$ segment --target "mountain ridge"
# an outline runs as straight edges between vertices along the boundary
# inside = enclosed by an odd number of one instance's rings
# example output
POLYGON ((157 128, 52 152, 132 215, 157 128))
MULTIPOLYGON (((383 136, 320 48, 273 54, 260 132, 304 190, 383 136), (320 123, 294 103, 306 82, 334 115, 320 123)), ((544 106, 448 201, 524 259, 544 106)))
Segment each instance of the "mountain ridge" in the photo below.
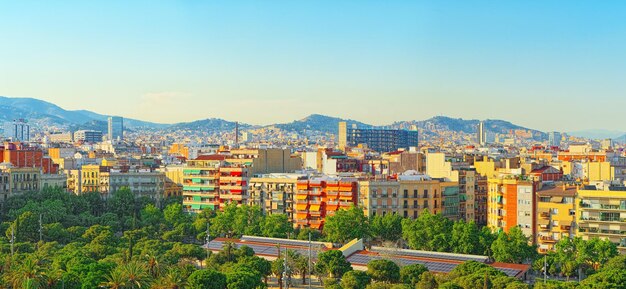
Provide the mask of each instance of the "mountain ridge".
MULTIPOLYGON (((346 121, 349 126, 355 125, 362 128, 372 128, 381 127, 399 129, 409 129, 415 124, 424 136, 433 135, 436 130, 447 130, 471 134, 476 132, 476 127, 480 120, 472 119, 455 118, 444 116, 437 116, 424 120, 397 121, 389 125, 378 126, 351 119, 344 119, 337 117, 320 114, 310 114, 304 118, 284 123, 279 123, 268 125, 258 125, 239 123, 240 129, 266 128, 275 128, 291 132, 317 131, 324 133, 336 133, 338 121, 346 121)), ((52 103, 34 98, 12 98, 0 96, 0 119, 7 121, 18 118, 25 118, 37 123, 50 123, 67 126, 76 129, 92 128, 96 125, 102 126, 102 122, 106 122, 108 116, 86 110, 66 110, 52 103)), ((209 118, 188 122, 183 122, 171 124, 156 123, 128 118, 124 118, 125 124, 130 128, 141 128, 163 130, 192 130, 212 132, 219 132, 233 130, 236 122, 217 118, 209 118)), ((504 120, 486 119, 485 123, 488 130, 498 133, 505 133, 511 130, 522 129, 530 131, 540 139, 547 135, 541 131, 523 127, 504 120)))

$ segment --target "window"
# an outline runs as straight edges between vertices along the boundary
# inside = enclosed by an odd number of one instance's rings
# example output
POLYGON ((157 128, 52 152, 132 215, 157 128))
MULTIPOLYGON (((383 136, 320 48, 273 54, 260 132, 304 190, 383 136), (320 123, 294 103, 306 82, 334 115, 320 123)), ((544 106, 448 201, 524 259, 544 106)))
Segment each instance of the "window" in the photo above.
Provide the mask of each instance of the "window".
POLYGON ((423 198, 428 198, 428 191, 429 190, 425 189, 423 194, 423 198))
POLYGON ((403 197, 406 198, 408 198, 408 190, 405 189, 403 193, 403 197))
POLYGON ((570 209, 569 212, 569 216, 574 216, 575 214, 575 210, 574 209, 570 209))
POLYGON ((413 192, 413 196, 414 198, 418 198, 418 190, 414 190, 413 192))
POLYGON ((552 210, 551 208, 551 213, 554 215, 558 214, 558 209, 557 208, 553 208, 552 210))

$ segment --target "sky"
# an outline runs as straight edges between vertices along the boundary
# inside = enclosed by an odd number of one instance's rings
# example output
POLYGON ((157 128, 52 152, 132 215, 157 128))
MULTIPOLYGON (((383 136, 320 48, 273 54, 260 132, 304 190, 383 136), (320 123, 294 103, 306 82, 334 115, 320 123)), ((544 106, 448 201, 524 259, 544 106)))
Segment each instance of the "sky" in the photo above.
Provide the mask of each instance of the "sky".
POLYGON ((382 125, 401 120, 420 120, 440 115, 470 119, 504 119, 523 126, 548 131, 569 131, 587 129, 625 130, 626 116, 626 1, 276 1, 0 1, 0 96, 31 97, 48 101, 67 109, 81 109, 162 123, 171 123, 215 117, 255 124, 287 122, 315 113, 359 120, 368 123, 382 125))

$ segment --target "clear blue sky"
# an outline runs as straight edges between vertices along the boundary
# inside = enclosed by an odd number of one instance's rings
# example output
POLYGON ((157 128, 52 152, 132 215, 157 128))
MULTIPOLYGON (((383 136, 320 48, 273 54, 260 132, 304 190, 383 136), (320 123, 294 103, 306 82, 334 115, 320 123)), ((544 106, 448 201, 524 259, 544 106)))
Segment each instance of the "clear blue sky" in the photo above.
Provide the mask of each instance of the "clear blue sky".
POLYGON ((288 121, 316 113, 356 119, 375 124, 385 124, 398 120, 423 119, 436 115, 479 119, 498 118, 539 129, 565 131, 592 128, 624 130, 626 95, 626 1, 144 1, 0 1, 0 95, 45 99, 68 109, 84 109, 159 122, 174 122, 216 117, 258 124, 288 121))

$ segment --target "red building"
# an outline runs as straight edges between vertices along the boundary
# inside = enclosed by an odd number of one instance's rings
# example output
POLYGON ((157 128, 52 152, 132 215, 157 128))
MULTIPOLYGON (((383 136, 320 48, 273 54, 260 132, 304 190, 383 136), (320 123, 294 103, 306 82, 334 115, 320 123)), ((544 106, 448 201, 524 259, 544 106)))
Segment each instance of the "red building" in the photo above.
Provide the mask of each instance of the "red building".
POLYGON ((17 143, 5 142, 3 146, 0 146, 0 163, 5 162, 10 163, 15 167, 19 168, 30 167, 41 168, 44 174, 58 174, 58 164, 54 164, 48 156, 44 156, 43 150, 36 147, 32 147, 22 143, 17 143))
POLYGON ((561 180, 563 176, 563 172, 560 170, 550 166, 544 166, 544 167, 537 169, 533 170, 530 174, 533 178, 534 180, 542 182, 552 182, 561 180))

